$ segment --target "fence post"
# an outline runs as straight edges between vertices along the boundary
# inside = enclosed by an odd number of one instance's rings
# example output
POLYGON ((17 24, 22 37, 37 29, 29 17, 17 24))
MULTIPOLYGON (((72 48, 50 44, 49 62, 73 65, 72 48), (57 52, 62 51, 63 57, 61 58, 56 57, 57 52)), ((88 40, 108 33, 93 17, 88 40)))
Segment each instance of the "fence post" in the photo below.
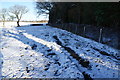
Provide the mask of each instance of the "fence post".
POLYGON ((102 33, 103 29, 101 27, 100 31, 99 40, 99 44, 101 42, 102 38, 102 33))
POLYGON ((70 31, 71 27, 70 23, 69 22, 69 33, 71 30, 70 31))
POLYGON ((85 25, 84 28, 83 35, 85 36, 86 29, 85 25))
POLYGON ((77 26, 76 24, 75 33, 76 35, 77 32, 77 26))
POLYGON ((65 31, 66 29, 66 23, 65 25, 65 31))
POLYGON ((63 29, 63 22, 62 24, 62 28, 60 29, 63 29))

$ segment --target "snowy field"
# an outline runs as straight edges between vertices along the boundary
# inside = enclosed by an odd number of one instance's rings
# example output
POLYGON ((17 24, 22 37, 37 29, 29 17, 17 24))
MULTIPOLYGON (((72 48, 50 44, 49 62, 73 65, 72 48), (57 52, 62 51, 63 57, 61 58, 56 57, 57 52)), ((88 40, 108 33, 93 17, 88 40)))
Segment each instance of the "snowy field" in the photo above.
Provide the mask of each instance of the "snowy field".
POLYGON ((120 62, 120 56, 118 55, 119 51, 110 47, 94 41, 71 33, 64 30, 59 29, 48 26, 31 26, 27 27, 18 27, 4 28, 0 27, 0 32, 1 36, 0 43, 1 44, 0 49, 1 49, 0 56, 0 78, 84 78, 87 80, 94 78, 118 78, 120 77, 118 73, 120 70, 118 66, 120 62))
MULTIPOLYGON (((8 28, 12 27, 16 27, 17 26, 17 22, 5 22, 5 26, 4 27, 8 28)), ((23 26, 31 24, 39 24, 41 23, 33 22, 20 22, 20 26, 23 26)), ((3 26, 3 22, 0 22, 0 26, 3 26)), ((47 23, 43 23, 41 24, 45 24, 47 23)))

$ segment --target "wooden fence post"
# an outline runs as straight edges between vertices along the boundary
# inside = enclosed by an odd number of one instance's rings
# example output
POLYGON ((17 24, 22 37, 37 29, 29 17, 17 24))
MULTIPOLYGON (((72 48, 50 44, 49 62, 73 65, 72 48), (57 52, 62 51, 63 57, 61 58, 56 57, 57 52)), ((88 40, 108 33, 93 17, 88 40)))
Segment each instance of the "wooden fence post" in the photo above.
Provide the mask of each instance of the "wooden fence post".
POLYGON ((63 22, 62 24, 62 30, 63 28, 63 22))
POLYGON ((83 36, 85 36, 86 31, 86 27, 84 25, 83 36))
POLYGON ((102 40, 102 35, 103 29, 101 27, 99 37, 99 44, 102 40))
POLYGON ((71 30, 70 31, 71 28, 71 24, 69 22, 69 33, 71 30))
POLYGON ((76 24, 75 33, 76 35, 77 32, 77 26, 76 24))

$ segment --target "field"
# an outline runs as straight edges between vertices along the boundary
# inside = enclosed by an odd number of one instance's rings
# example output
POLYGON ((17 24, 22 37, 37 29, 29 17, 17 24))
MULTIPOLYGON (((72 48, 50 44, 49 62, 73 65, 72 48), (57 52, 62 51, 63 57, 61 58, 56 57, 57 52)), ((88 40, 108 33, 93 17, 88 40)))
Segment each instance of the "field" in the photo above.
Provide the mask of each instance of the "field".
MULTIPOLYGON (((48 22, 29 22, 31 21, 27 22, 20 22, 20 26, 23 26, 31 24, 43 24, 44 23, 44 24, 48 22)), ((8 28, 11 27, 16 27, 17 26, 17 22, 5 22, 5 26, 4 27, 8 28)), ((3 24, 3 22, 0 22, 0 25, 2 28, 3 24)))
MULTIPOLYGON (((5 28, 0 26, 1 34, 0 40, 1 42, 0 50, 1 48, 0 57, 0 78, 83 78, 86 80, 91 80, 94 78, 118 78, 119 76, 118 72, 120 71, 118 64, 120 63, 120 58, 118 54, 118 50, 112 48, 108 46, 83 37, 79 36, 67 31, 60 29, 43 25, 45 26, 32 26, 18 27, 14 27, 8 28, 8 26, 5 28)), ((20 23, 24 25, 28 25, 30 23, 20 23)), ((10 25, 14 25, 16 23, 7 23, 10 25)))

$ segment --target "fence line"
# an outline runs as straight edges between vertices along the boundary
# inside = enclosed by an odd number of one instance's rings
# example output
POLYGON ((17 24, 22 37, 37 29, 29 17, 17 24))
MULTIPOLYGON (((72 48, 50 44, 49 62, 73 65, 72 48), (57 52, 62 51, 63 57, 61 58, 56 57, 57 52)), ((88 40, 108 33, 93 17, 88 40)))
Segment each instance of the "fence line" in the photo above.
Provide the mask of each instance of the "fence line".
POLYGON ((97 28, 96 31, 98 31, 94 34, 93 32, 93 34, 97 36, 93 37, 86 35, 88 33, 89 35, 90 31, 89 32, 90 27, 87 25, 74 24, 70 23, 69 24, 67 23, 63 24, 52 24, 52 26, 62 29, 66 30, 75 34, 85 37, 91 37, 91 39, 93 39, 99 42, 99 41, 102 42, 99 40, 103 39, 99 37, 103 37, 99 35, 101 34, 102 35, 101 33, 98 33, 100 28, 97 28), (88 28, 89 28, 89 29, 88 30, 88 28), (98 34, 96 34, 96 33, 97 33, 98 34))
POLYGON ((119 48, 119 44, 118 46, 114 45, 115 44, 113 43, 117 44, 117 42, 115 43, 115 40, 117 40, 116 33, 115 32, 117 31, 113 31, 117 29, 104 28, 104 30, 102 27, 98 27, 90 25, 80 24, 66 23, 62 24, 48 24, 54 27, 60 28, 61 29, 66 30, 75 34, 88 38, 92 39, 98 42, 106 44, 116 48, 119 48), (112 35, 113 38, 111 38, 112 35))

